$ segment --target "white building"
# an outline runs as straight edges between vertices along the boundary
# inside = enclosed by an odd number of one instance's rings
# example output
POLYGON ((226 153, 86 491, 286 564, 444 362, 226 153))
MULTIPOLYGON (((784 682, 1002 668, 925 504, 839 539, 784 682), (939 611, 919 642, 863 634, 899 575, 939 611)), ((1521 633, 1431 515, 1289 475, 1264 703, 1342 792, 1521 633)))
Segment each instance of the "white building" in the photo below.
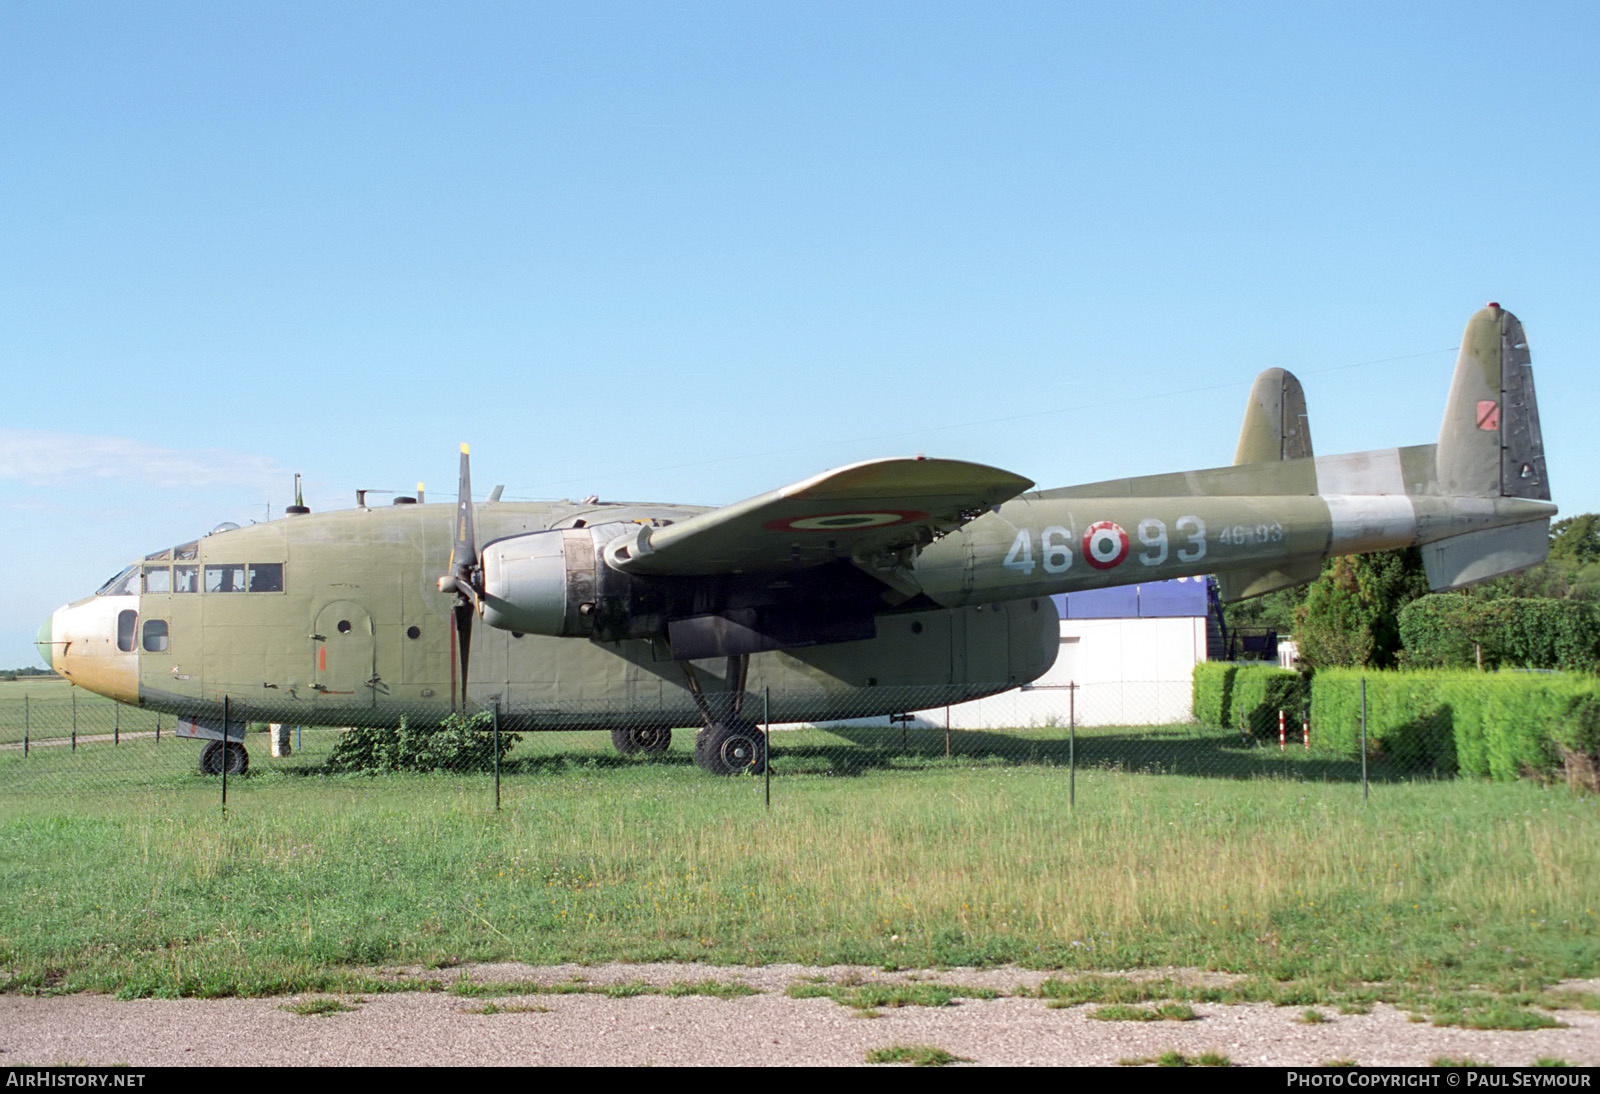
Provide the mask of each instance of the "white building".
MULTIPOLYGON (((1191 721, 1193 667, 1208 657, 1208 579, 1199 577, 1078 592, 1053 597, 1061 615, 1060 650, 1052 669, 1033 683, 1013 692, 949 708, 951 728, 993 728, 1034 725, 1144 725, 1191 721)), ((924 711, 918 720, 943 725, 944 711, 924 711)))

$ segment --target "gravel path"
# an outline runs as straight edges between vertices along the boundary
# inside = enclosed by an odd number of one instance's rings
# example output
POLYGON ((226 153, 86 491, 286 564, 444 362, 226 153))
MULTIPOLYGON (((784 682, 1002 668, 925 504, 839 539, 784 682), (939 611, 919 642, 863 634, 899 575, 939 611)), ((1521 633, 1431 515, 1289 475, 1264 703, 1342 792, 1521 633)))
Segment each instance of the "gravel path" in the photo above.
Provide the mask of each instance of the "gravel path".
MULTIPOLYGON (((1052 1009, 1038 998, 963 999, 948 1007, 894 1007, 867 1018, 827 998, 793 999, 784 994, 791 984, 821 977, 835 983, 960 985, 1007 991, 1038 984, 1052 974, 1011 969, 883 973, 866 967, 620 965, 594 966, 481 965, 446 971, 388 970, 396 975, 451 984, 466 976, 479 983, 513 981, 545 986, 583 981, 593 986, 639 982, 663 988, 678 982, 743 983, 760 993, 737 998, 645 994, 622 999, 594 993, 475 996, 423 991, 340 997, 352 1010, 320 1015, 293 1014, 285 1006, 326 996, 257 999, 117 1001, 105 996, 0 996, 0 1065, 683 1065, 863 1065, 870 1050, 898 1045, 931 1045, 980 1065, 1082 1065, 1149 1059, 1173 1049, 1191 1057, 1214 1051, 1241 1065, 1312 1065, 1345 1059, 1368 1065, 1425 1065, 1442 1056, 1511 1067, 1547 1058, 1600 1067, 1600 1012, 1565 1010, 1557 1015, 1569 1028, 1519 1032, 1439 1028, 1410 1021, 1406 1013, 1380 1004, 1364 1015, 1342 1015, 1324 1006, 1325 1023, 1304 1023, 1300 1007, 1194 1004, 1199 1020, 1183 1022, 1111 1022, 1090 1019, 1093 1006, 1052 1009), (503 1010, 481 1013, 489 1002, 503 1010)), ((1600 982, 1586 981, 1564 987, 1600 992, 1600 982)), ((1226 982, 1228 978, 1182 973, 1189 980, 1226 982)), ((1151 970, 1138 976, 1175 975, 1175 970, 1151 970)))

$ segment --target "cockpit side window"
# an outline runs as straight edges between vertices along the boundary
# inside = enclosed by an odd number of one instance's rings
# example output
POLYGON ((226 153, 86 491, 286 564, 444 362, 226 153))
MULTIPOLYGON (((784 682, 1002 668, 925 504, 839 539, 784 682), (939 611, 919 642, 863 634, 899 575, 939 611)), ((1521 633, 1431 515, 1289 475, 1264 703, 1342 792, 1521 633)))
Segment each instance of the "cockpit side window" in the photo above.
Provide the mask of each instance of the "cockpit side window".
POLYGON ((199 579, 198 566, 193 564, 185 565, 181 564, 173 566, 173 574, 172 591, 176 593, 193 593, 199 590, 199 579))
POLYGON ((96 596, 127 595, 134 593, 139 573, 139 566, 130 566, 109 580, 96 592, 96 596))
POLYGON ((132 610, 124 610, 119 613, 117 631, 117 648, 123 652, 131 652, 134 648, 134 640, 137 618, 137 612, 132 610))
POLYGON ((166 566, 155 567, 147 565, 143 572, 143 589, 144 593, 161 594, 172 592, 171 570, 166 566))

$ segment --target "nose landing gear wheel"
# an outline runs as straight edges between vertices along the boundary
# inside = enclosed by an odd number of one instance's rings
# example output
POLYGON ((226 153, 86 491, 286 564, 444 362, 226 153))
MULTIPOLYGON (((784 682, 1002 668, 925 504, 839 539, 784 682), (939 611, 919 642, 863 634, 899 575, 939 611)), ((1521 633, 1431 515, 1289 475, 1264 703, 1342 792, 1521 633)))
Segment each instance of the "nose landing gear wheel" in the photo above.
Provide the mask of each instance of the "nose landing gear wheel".
POLYGON ((242 775, 248 770, 248 752, 242 744, 234 742, 208 741, 202 750, 199 760, 200 773, 206 775, 221 775, 226 764, 226 772, 231 775, 242 775))
POLYGON ((667 750, 671 742, 671 728, 643 726, 611 730, 612 742, 617 751, 625 755, 635 754, 641 752, 651 755, 660 754, 667 750))
POLYGON ((765 772, 766 758, 766 739, 764 734, 754 723, 718 723, 710 726, 700 732, 696 739, 695 756, 697 765, 714 774, 731 775, 748 771, 753 774, 765 772))

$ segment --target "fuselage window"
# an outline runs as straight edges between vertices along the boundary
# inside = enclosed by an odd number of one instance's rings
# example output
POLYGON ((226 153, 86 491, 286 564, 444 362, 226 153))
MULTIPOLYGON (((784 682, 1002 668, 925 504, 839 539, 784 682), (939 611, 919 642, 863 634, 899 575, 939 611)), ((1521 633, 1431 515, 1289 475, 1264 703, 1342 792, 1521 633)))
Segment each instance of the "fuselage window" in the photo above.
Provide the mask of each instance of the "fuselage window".
POLYGON ((123 652, 131 652, 134 648, 134 639, 137 617, 137 612, 132 610, 124 610, 118 614, 117 643, 118 649, 123 652))
POLYGON ((249 592, 283 592, 283 563, 274 564, 249 564, 249 592))
POLYGON ((144 571, 144 580, 143 589, 145 593, 162 594, 171 593, 171 569, 164 567, 147 567, 144 571))
POLYGON ((198 591, 199 585, 198 566, 192 565, 177 565, 173 567, 173 593, 193 593, 198 591))
POLYGON ((160 619, 147 619, 143 627, 143 649, 152 652, 162 652, 167 650, 169 645, 168 621, 160 619))
POLYGON ((205 579, 204 590, 208 593, 231 592, 245 591, 246 568, 243 564, 225 565, 208 565, 204 567, 205 579))

